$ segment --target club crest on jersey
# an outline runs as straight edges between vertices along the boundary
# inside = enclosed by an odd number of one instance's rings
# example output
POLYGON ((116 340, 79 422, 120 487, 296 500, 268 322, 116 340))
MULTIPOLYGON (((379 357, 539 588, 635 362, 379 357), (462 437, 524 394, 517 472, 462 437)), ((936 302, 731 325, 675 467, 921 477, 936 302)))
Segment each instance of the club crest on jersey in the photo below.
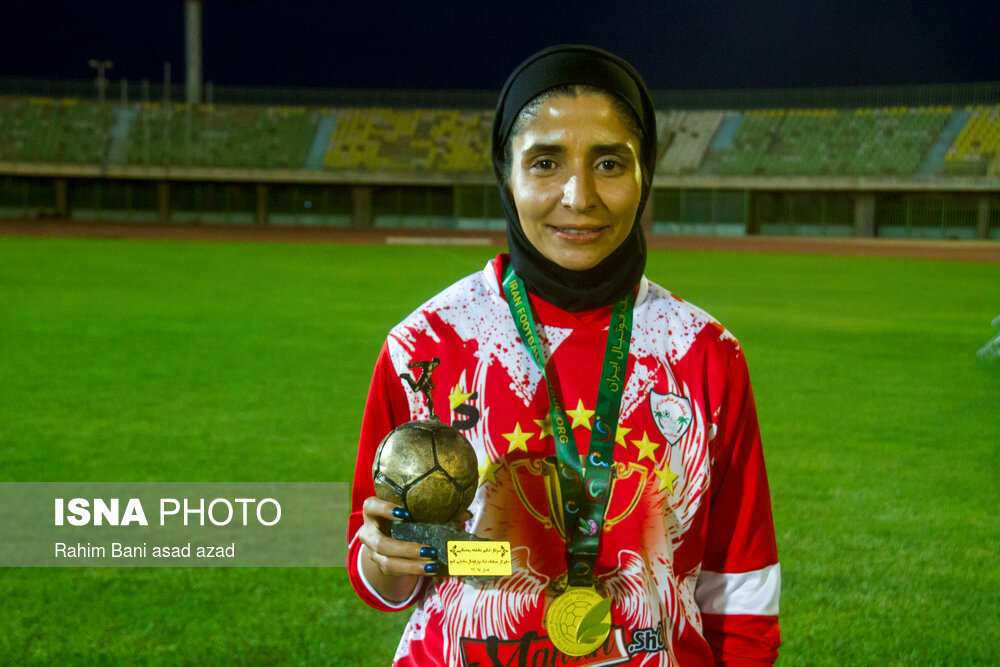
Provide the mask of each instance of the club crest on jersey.
POLYGON ((676 445, 686 432, 690 426, 693 415, 690 401, 686 398, 673 393, 662 394, 650 391, 650 407, 655 423, 670 445, 676 445))

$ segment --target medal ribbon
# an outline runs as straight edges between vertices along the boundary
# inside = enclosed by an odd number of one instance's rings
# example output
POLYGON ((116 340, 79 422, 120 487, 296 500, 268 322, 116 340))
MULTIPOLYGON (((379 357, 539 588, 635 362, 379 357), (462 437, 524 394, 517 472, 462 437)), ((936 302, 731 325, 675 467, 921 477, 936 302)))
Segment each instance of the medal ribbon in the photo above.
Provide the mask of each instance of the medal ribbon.
POLYGON ((565 534, 568 584, 572 586, 594 586, 593 566, 597 558, 611 484, 613 456, 631 336, 634 295, 631 291, 614 305, 611 315, 586 466, 584 471, 566 412, 547 374, 527 291, 512 267, 508 266, 504 277, 503 286, 509 308, 522 340, 544 377, 549 398, 553 437, 555 441, 558 477, 565 534))

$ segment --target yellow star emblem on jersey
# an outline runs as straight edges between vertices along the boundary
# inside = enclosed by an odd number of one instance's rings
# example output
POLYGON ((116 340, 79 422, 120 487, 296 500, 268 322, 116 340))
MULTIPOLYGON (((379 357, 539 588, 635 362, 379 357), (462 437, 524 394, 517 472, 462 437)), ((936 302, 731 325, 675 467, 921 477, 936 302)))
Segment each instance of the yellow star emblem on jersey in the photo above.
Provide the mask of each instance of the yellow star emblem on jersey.
POLYGON ((456 384, 452 392, 449 396, 450 409, 453 411, 467 400, 471 396, 473 392, 466 393, 461 390, 460 385, 456 384))
POLYGON ((654 453, 661 444, 649 440, 648 433, 644 431, 642 440, 632 440, 632 443, 639 448, 639 453, 637 461, 641 461, 644 458, 648 458, 651 460, 656 461, 654 453))
POLYGON ((671 496, 674 492, 674 482, 679 476, 671 471, 668 465, 665 462, 663 470, 653 470, 654 474, 660 479, 660 484, 657 492, 661 492, 666 488, 671 496))
POLYGON ((627 449, 627 444, 625 440, 625 436, 633 429, 619 425, 617 426, 615 442, 623 447, 627 449))
POLYGON ((581 399, 578 402, 577 407, 573 410, 567 410, 566 414, 572 418, 572 423, 571 428, 574 429, 579 426, 585 426, 588 430, 592 430, 590 422, 590 417, 594 415, 595 410, 586 410, 581 399))
POLYGON ((510 442, 508 453, 518 450, 527 452, 527 440, 535 435, 534 433, 526 432, 522 431, 519 423, 516 423, 514 431, 511 433, 502 434, 503 437, 510 442))
POLYGON ((540 428, 539 439, 553 435, 551 417, 551 413, 547 413, 544 419, 533 419, 534 423, 540 428))
POLYGON ((503 463, 502 460, 494 461, 489 458, 488 454, 485 463, 478 467, 479 475, 480 476, 478 486, 481 486, 488 481, 496 485, 497 481, 495 476, 497 471, 503 467, 503 463))

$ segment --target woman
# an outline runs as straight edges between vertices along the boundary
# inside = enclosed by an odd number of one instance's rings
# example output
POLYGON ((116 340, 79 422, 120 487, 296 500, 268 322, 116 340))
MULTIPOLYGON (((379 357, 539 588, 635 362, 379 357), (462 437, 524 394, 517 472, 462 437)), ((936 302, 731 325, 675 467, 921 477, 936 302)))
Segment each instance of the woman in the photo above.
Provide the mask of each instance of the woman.
POLYGON ((455 665, 562 664, 560 654, 576 656, 574 664, 698 665, 737 661, 769 664, 777 657, 779 571, 758 426, 745 362, 738 342, 711 317, 644 278, 645 243, 639 219, 649 195, 656 155, 655 116, 646 86, 630 64, 594 47, 558 46, 535 54, 514 71, 501 92, 493 129, 493 159, 508 223, 509 251, 424 304, 391 331, 377 363, 365 413, 355 479, 348 565, 354 589, 370 605, 387 611, 417 605, 395 655, 397 665, 455 665), (441 418, 460 428, 476 449, 482 477, 466 528, 485 539, 510 541, 513 575, 484 584, 459 577, 436 577, 438 554, 429 546, 390 539, 388 525, 407 518, 405 511, 374 496, 370 472, 376 445, 395 425, 429 416, 420 396, 407 391, 399 377, 409 363, 440 357, 434 376, 436 406, 450 406, 441 418))

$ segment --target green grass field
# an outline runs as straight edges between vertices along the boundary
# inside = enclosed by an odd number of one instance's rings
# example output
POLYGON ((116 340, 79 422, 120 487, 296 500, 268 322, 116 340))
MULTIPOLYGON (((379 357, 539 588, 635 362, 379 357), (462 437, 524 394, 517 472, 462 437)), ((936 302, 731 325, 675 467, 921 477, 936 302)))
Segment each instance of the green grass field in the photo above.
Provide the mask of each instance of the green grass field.
MULTIPOLYGON (((717 316, 744 344, 751 366, 769 471, 784 584, 782 600, 782 665, 1000 664, 1000 462, 1000 362, 978 360, 974 352, 995 333, 988 324, 1000 311, 1000 265, 890 259, 656 252, 649 257, 648 276, 717 316)), ((370 370, 387 329, 426 298, 459 277, 481 268, 494 249, 0 238, 0 481, 349 481, 370 370)), ((344 569, 65 568, 0 570, 0 664, 388 664, 407 615, 374 613, 353 596, 344 569)))

